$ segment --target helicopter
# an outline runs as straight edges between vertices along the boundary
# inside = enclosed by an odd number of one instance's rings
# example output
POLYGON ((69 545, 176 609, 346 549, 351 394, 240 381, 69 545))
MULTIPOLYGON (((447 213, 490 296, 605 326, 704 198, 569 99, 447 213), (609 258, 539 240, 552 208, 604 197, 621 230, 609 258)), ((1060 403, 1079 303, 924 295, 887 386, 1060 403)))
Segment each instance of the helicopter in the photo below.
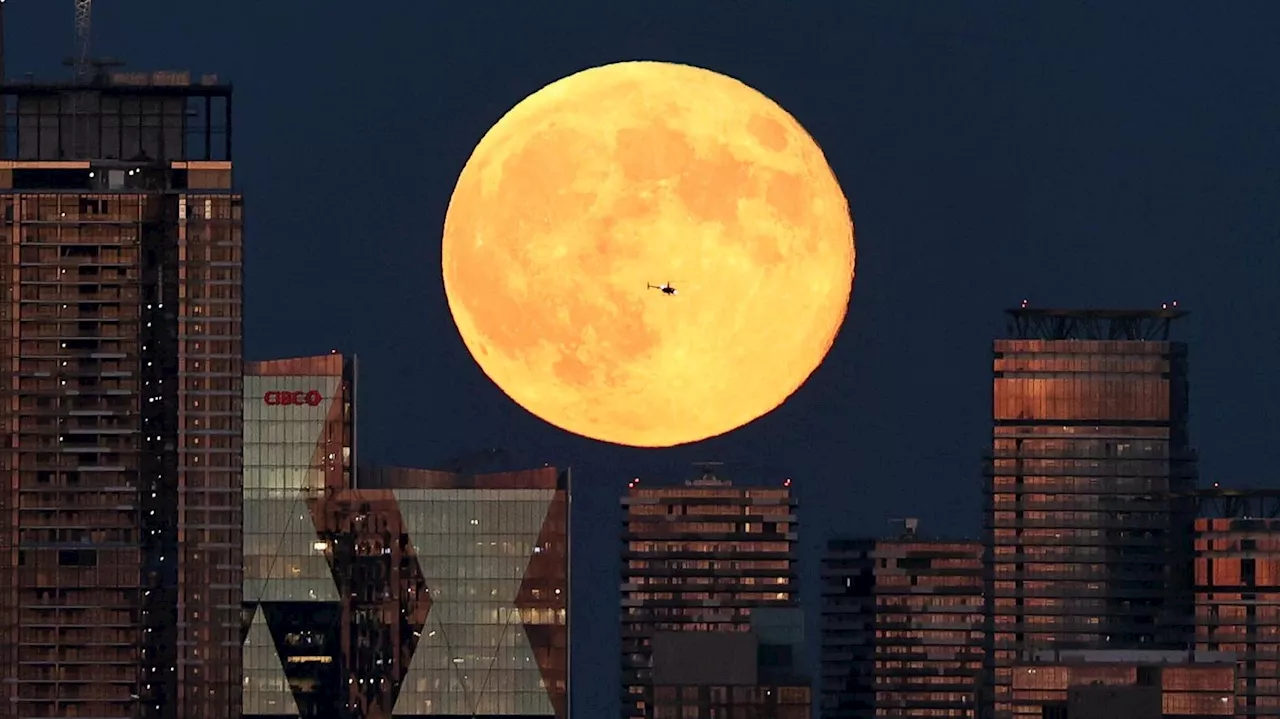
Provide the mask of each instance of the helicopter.
POLYGON ((672 296, 677 294, 676 288, 669 282, 661 285, 646 284, 648 289, 656 289, 667 295, 672 296))

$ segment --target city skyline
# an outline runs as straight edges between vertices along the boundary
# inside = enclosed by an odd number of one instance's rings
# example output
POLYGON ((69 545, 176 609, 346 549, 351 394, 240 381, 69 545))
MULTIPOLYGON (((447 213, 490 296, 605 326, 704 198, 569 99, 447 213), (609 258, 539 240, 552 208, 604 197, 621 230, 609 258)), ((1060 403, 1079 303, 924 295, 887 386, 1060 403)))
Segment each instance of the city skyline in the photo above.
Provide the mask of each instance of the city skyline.
MULTIPOLYGON (((807 511, 803 555, 843 524, 881 528, 886 517, 921 515, 925 529, 949 536, 977 536, 979 456, 986 443, 988 341, 1000 333, 1000 311, 1027 296, 1038 306, 1153 306, 1176 299, 1193 312, 1185 338, 1191 347, 1193 431, 1206 483, 1271 486, 1280 381, 1268 371, 1277 341, 1261 313, 1277 304, 1276 193, 1270 170, 1280 157, 1269 130, 1276 102, 1253 89, 1275 83, 1274 10, 1261 4, 1208 14, 1202 10, 1046 9, 1010 11, 939 8, 925 15, 871 8, 812 14, 802 25, 815 35, 790 45, 772 29, 801 26, 801 19, 746 11, 736 25, 697 8, 663 19, 632 10, 584 12, 579 22, 514 10, 509 19, 483 11, 407 9, 352 14, 339 4, 316 3, 304 17, 229 1, 213 13, 143 2, 100 12, 97 45, 136 68, 214 71, 237 83, 238 173, 256 204, 246 246, 248 356, 263 359, 344 350, 378 368, 366 381, 367 454, 385 463, 432 466, 472 448, 502 446, 519 459, 575 466, 580 517, 610 516, 622 485, 633 475, 682 477, 694 460, 719 459, 740 464, 731 476, 794 476, 807 511), (525 93, 569 72, 610 60, 652 55, 692 62, 742 77, 808 118, 824 142, 860 220, 860 272, 850 324, 811 383, 778 412, 724 439, 652 455, 608 449, 557 433, 509 406, 468 361, 431 279, 444 203, 470 142, 525 93), (740 47, 766 44, 779 52, 742 53, 740 47), (317 44, 337 46, 339 53, 313 53, 317 44)), ((69 8, 8 2, 9 74, 59 78, 60 38, 69 38, 69 8)), ((578 590, 598 596, 617 576, 601 533, 580 522, 584 544, 574 558, 592 569, 578 590)), ((615 625, 612 610, 586 607, 577 628, 602 635, 615 625)), ((584 681, 576 689, 579 699, 612 714, 613 694, 584 681)), ((615 654, 609 646, 592 663, 609 664, 615 654)))

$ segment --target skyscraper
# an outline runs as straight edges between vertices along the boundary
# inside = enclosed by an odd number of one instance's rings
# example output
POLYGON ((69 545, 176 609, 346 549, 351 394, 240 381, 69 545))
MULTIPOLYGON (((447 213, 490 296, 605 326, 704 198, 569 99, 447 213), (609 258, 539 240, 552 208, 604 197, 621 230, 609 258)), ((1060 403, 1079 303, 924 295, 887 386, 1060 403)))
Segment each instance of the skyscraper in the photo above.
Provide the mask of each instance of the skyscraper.
POLYGON ((1209 489, 1197 492, 1200 508, 1195 535, 1196 648, 1201 651, 1232 652, 1238 661, 1235 716, 1242 719, 1280 716, 1280 490, 1243 490, 1209 489))
POLYGON ((244 386, 244 562, 242 627, 245 716, 314 716, 346 698, 346 686, 339 686, 340 634, 333 631, 342 615, 343 598, 333 578, 324 541, 313 518, 313 508, 324 498, 354 486, 356 359, 335 354, 246 363, 244 386), (276 642, 297 649, 283 667, 276 642))
POLYGON ((1187 346, 1169 340, 1170 323, 1185 313, 1172 308, 1154 311, 1072 311, 1025 309, 1010 310, 1010 337, 994 342, 993 443, 985 480, 985 520, 988 668, 996 716, 1008 717, 1012 668, 1020 655, 1043 649, 1182 649, 1190 642, 1191 608, 1190 572, 1192 500, 1178 496, 1194 488, 1196 458, 1188 440, 1187 346))
POLYGON ((634 480, 623 500, 622 665, 623 717, 675 717, 698 719, 723 716, 769 716, 781 719, 801 719, 810 716, 809 680, 802 671, 803 622, 798 600, 795 555, 797 536, 796 502, 787 483, 774 487, 735 487, 706 470, 701 478, 681 486, 647 487, 634 480))
POLYGON ((901 536, 883 539, 832 539, 822 560, 823 605, 822 616, 823 719, 851 719, 933 717, 972 719, 978 715, 983 643, 982 547, 978 542, 922 538, 915 534, 913 519, 901 536))
POLYGON ((230 88, 210 75, 193 82, 187 73, 99 73, 87 82, 5 84, 2 89, 7 115, 0 173, 1 282, 8 293, 0 308, 2 470, 7 477, 0 498, 0 704, 22 716, 153 717, 236 717, 240 711, 240 659, 236 643, 240 601, 241 245, 241 197, 232 190, 230 88))

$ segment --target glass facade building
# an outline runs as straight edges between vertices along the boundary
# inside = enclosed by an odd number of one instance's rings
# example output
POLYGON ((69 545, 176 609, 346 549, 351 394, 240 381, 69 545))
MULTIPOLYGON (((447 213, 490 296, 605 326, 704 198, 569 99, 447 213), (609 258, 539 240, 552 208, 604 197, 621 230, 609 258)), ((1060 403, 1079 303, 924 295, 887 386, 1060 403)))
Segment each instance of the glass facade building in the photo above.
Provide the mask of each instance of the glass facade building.
POLYGON ((1198 650, 1233 652, 1238 660, 1235 716, 1244 719, 1255 717, 1280 717, 1280 490, 1204 490, 1198 493, 1201 510, 1195 526, 1195 572, 1196 646, 1198 650))
POLYGON ((941 717, 972 719, 978 715, 983 662, 983 581, 982 546, 977 542, 928 539, 908 536, 892 539, 832 539, 822 560, 822 634, 823 718, 830 719, 941 717))
MULTIPOLYGON (((649 488, 634 480, 623 500, 622 661, 623 716, 659 719, 761 716, 795 719, 810 716, 810 681, 794 670, 799 659, 790 646, 773 645, 752 614, 799 608, 795 555, 798 532, 796 501, 787 482, 785 487, 735 487, 709 473, 682 486, 649 488), (754 652, 742 676, 751 676, 751 683, 681 681, 679 674, 667 680, 655 660, 655 637, 687 633, 754 633, 760 637, 756 643, 743 645, 754 652)), ((710 648, 728 645, 708 642, 709 655, 687 667, 691 673, 716 662, 728 662, 730 652, 710 648)))
POLYGON ((5 84, 3 140, 0 144, 0 281, 8 290, 0 309, 1 396, 0 585, 0 704, 6 717, 236 718, 240 716, 240 657, 236 644, 241 598, 241 405, 242 199, 232 188, 229 87, 208 76, 194 81, 185 73, 100 74, 92 84, 5 84))
POLYGON ((1012 668, 1021 653, 1043 649, 1104 648, 1186 648, 1191 632, 1191 530, 1195 505, 1183 495, 1195 486, 1195 456, 1187 438, 1188 396, 1186 345, 1168 340, 1169 324, 1183 313, 1173 310, 1124 312, 1031 310, 1010 310, 1011 338, 994 342, 993 444, 986 472, 984 539, 986 547, 987 662, 995 716, 1009 717, 1012 668))
MULTIPOLYGON (((394 716, 505 717, 569 717, 569 536, 570 472, 548 468, 474 476, 401 468, 378 468, 362 473, 360 493, 384 493, 395 500, 407 548, 427 591, 420 636, 401 645, 405 671, 394 707, 394 716)), ((376 624, 376 614, 366 620, 376 624)))
POLYGON ((336 354, 320 356, 246 363, 242 397, 244 469, 243 598, 241 617, 244 715, 249 716, 328 716, 334 697, 344 696, 331 672, 338 666, 338 637, 333 634, 343 606, 313 514, 314 505, 328 495, 353 486, 355 359, 336 354))
POLYGON ((250 364, 245 388, 245 597, 242 633, 246 716, 370 719, 397 717, 568 717, 569 473, 552 468, 476 476, 426 470, 374 467, 355 472, 355 361, 334 355, 250 364))

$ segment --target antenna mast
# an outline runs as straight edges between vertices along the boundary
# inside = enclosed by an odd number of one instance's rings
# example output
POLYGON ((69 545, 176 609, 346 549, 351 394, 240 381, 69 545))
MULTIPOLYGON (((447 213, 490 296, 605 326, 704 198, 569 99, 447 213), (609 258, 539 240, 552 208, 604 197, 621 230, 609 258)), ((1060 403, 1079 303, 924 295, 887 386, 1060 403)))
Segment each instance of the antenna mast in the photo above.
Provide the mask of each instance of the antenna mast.
POLYGON ((75 0, 75 26, 76 40, 75 55, 73 61, 74 72, 77 80, 86 80, 89 73, 91 37, 91 18, 92 0, 75 0))

